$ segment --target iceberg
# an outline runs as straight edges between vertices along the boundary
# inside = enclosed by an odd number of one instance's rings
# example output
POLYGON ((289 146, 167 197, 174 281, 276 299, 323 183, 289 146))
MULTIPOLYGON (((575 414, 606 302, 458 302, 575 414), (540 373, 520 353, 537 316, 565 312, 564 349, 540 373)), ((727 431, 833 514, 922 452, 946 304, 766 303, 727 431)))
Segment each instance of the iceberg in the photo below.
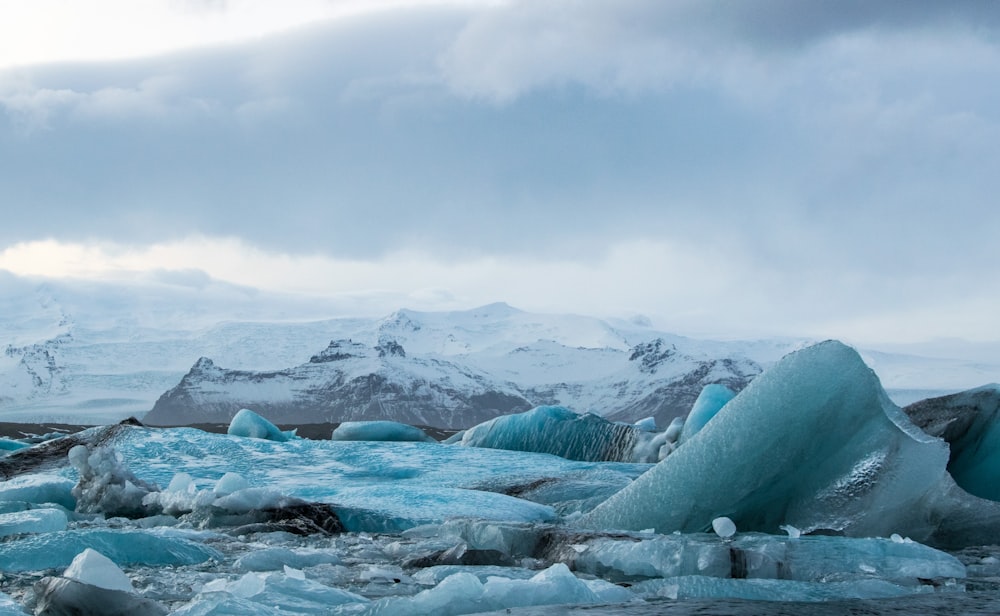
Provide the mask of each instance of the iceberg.
POLYGON ((908 406, 904 409, 913 422, 929 434, 943 438, 950 445, 950 457, 947 469, 957 484, 964 490, 976 496, 995 501, 1000 501, 1000 418, 1000 385, 993 384, 955 394, 921 401, 908 406))
POLYGON ((832 340, 790 354, 757 378, 698 432, 668 457, 578 521, 588 528, 699 532, 707 531, 716 517, 729 516, 739 529, 778 533, 781 525, 792 525, 803 532, 830 531, 850 536, 886 536, 896 532, 921 540, 948 546, 985 537, 989 527, 996 528, 999 510, 962 496, 945 472, 949 449, 942 440, 924 434, 890 401, 875 376, 853 349, 832 340))
POLYGON ((709 384, 704 387, 695 401, 684 423, 678 442, 680 444, 691 438, 696 433, 702 429, 736 394, 726 386, 719 384, 709 384))
POLYGON ((562 406, 540 406, 522 413, 501 416, 465 430, 459 444, 466 446, 553 454, 567 459, 581 461, 616 461, 637 462, 656 461, 659 447, 651 448, 648 444, 658 436, 629 424, 615 423, 593 414, 578 414, 562 406))
POLYGON ((437 442, 422 430, 416 427, 392 421, 355 421, 342 423, 332 432, 331 440, 338 441, 379 441, 402 442, 408 441, 417 442, 437 442))
POLYGON ((162 536, 137 530, 114 530, 103 528, 70 530, 32 535, 14 541, 0 542, 0 570, 12 572, 33 571, 68 567, 76 556, 88 548, 98 551, 120 565, 172 566, 189 565, 223 557, 218 551, 208 546, 179 537, 162 536))
POLYGON ((14 535, 33 533, 44 533, 65 530, 68 524, 68 519, 63 510, 54 508, 41 508, 0 514, 0 539, 14 535))
POLYGON ((68 478, 55 475, 43 474, 25 474, 0 482, 0 502, 21 502, 35 504, 54 503, 72 511, 76 506, 76 499, 72 493, 75 482, 68 478))
POLYGON ((240 409, 232 419, 226 433, 236 436, 263 439, 278 442, 284 442, 296 437, 295 430, 287 431, 282 431, 269 421, 256 413, 248 409, 240 409))

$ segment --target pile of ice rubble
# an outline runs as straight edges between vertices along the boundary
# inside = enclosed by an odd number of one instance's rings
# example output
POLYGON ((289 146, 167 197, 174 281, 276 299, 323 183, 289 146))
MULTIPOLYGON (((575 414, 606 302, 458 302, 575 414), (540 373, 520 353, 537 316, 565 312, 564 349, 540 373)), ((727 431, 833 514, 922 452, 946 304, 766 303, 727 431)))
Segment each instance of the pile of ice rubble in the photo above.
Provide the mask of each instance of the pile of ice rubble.
MULTIPOLYGON (((961 592, 971 580, 1000 577, 1000 548, 988 549, 1000 532, 1000 504, 968 494, 948 474, 949 448, 945 441, 920 431, 887 397, 875 377, 851 348, 829 341, 789 355, 737 395, 717 385, 705 389, 688 418, 659 433, 648 421, 631 427, 551 406, 494 420, 455 436, 451 444, 430 442, 412 427, 380 421, 343 426, 338 440, 309 441, 281 431, 250 410, 238 413, 227 435, 126 425, 101 428, 11 451, 0 462, 0 614, 298 614, 466 614, 550 604, 609 604, 719 597, 781 601, 820 601, 961 592)), ((996 485, 1000 447, 992 447, 993 416, 965 421, 950 462, 963 470, 963 485, 996 485), (963 455, 961 441, 977 449, 963 455)), ((921 412, 944 434, 956 405, 932 405, 921 412)), ((996 403, 976 406, 996 414, 996 403)))

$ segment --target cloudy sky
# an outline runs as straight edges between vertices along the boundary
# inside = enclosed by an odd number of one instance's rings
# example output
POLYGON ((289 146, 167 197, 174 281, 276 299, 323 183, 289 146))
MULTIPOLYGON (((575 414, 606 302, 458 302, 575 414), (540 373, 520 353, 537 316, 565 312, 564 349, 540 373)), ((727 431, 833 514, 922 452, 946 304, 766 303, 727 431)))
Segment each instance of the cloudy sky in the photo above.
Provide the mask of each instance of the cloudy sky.
POLYGON ((499 300, 530 310, 614 316, 648 315, 660 329, 710 336, 827 335, 866 343, 955 337, 1000 341, 1000 4, 994 1, 604 0, 387 1, 315 0, 276 3, 259 0, 0 0, 0 268, 20 276, 123 279, 155 270, 178 284, 207 278, 267 290, 331 297, 371 297, 364 310, 464 308, 499 300))

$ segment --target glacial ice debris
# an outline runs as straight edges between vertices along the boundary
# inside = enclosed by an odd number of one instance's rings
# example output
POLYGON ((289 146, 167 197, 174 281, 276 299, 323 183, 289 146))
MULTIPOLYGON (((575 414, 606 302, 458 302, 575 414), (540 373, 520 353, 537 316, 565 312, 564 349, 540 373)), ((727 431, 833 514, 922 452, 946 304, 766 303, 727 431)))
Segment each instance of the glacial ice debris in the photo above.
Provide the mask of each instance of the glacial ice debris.
POLYGON ((993 384, 946 396, 924 400, 907 406, 904 410, 913 422, 929 434, 943 438, 950 446, 949 472, 959 486, 970 494, 994 501, 1000 501, 1000 385, 993 384))
POLYGON ((386 616, 414 616, 421 615, 450 616, 502 610, 510 608, 571 603, 577 604, 624 603, 635 600, 635 595, 626 589, 600 579, 584 580, 577 577, 563 564, 556 563, 527 579, 490 577, 484 582, 471 573, 459 572, 447 577, 434 587, 409 597, 385 598, 372 603, 359 614, 386 616))
POLYGON ((82 614, 90 616, 165 616, 168 612, 165 608, 154 601, 129 592, 107 589, 63 577, 48 576, 41 579, 35 586, 36 604, 34 614, 38 616, 60 616, 82 614))
POLYGON ((131 593, 133 589, 131 581, 115 563, 99 552, 90 548, 86 549, 76 556, 64 572, 63 577, 75 580, 81 583, 88 584, 110 590, 118 590, 131 593))
POLYGON ((306 578, 302 571, 287 567, 282 570, 263 573, 249 572, 233 581, 220 578, 211 581, 186 605, 173 614, 218 614, 270 614, 272 609, 278 614, 329 614, 334 607, 346 604, 361 604, 368 603, 367 599, 355 593, 325 585, 306 578))
POLYGON ((724 516, 713 519, 711 526, 713 530, 720 538, 727 539, 732 538, 735 534, 737 530, 736 526, 730 518, 724 516))
POLYGON ((143 504, 143 499, 152 492, 156 492, 158 488, 141 480, 129 471, 116 451, 108 447, 89 448, 85 445, 76 445, 69 452, 69 461, 79 473, 79 480, 71 492, 76 500, 76 511, 83 513, 102 513, 109 517, 119 516, 135 518, 147 516, 152 512, 143 504))
POLYGON ((756 379, 675 452, 580 520, 585 527, 694 532, 705 531, 716 517, 728 516, 742 529, 776 533, 782 524, 790 524, 807 532, 824 529, 855 536, 884 536, 897 531, 921 540, 930 539, 947 521, 954 504, 938 496, 950 482, 945 471, 948 453, 945 443, 922 432, 890 401, 875 376, 854 350, 836 341, 827 341, 788 355, 756 379))
POLYGON ((111 560, 96 550, 88 548, 75 557, 61 577, 45 577, 35 585, 36 605, 35 614, 42 615, 86 614, 96 616, 161 616, 167 613, 166 609, 154 601, 138 596, 128 576, 111 560))
POLYGON ((437 526, 414 529, 405 535, 415 539, 422 536, 472 550, 493 550, 507 555, 515 561, 561 562, 578 572, 595 575, 613 582, 632 583, 653 578, 695 575, 725 578, 787 579, 808 582, 843 580, 881 579, 904 585, 919 585, 929 580, 942 583, 966 578, 965 566, 952 555, 910 540, 896 541, 884 538, 856 538, 816 535, 794 537, 742 531, 725 539, 713 533, 674 533, 586 531, 567 525, 486 522, 479 520, 453 520, 437 526))
POLYGON ((721 578, 698 575, 650 579, 640 582, 631 587, 632 591, 642 598, 651 599, 665 598, 674 600, 697 599, 739 599, 778 602, 804 602, 808 603, 850 599, 885 599, 923 593, 934 593, 935 587, 924 585, 903 585, 876 579, 844 581, 810 582, 780 579, 743 579, 721 578))
POLYGON ((287 431, 282 431, 269 421, 258 414, 248 409, 240 409, 232 419, 228 428, 227 433, 231 435, 252 438, 256 438, 280 442, 284 442, 296 437, 295 430, 287 431))
POLYGON ((594 414, 578 414, 562 406, 540 406, 522 413, 500 416, 468 429, 459 441, 460 445, 529 452, 547 453, 578 461, 606 461, 655 462, 662 442, 651 444, 656 438, 662 440, 662 434, 652 434, 629 424, 611 422, 594 414))
POLYGON ((437 442, 418 427, 392 421, 353 421, 341 423, 332 433, 331 440, 338 441, 380 441, 403 442, 437 442))

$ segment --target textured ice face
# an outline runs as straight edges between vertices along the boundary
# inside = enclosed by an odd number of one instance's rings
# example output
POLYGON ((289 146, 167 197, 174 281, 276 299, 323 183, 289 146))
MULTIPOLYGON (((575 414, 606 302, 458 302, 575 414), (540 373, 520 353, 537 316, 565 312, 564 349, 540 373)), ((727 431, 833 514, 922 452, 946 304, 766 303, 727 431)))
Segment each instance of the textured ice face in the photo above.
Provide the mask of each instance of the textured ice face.
POLYGON ((931 535, 937 523, 924 500, 943 483, 948 453, 945 443, 920 432, 888 399, 875 376, 853 349, 831 340, 788 355, 727 404, 704 428, 658 465, 587 515, 581 522, 589 527, 635 529, 655 528, 659 532, 708 530, 714 518, 728 515, 740 529, 778 533, 781 525, 790 524, 805 531, 828 528, 854 536, 885 536, 897 531, 919 539, 931 535))
POLYGON ((466 430, 459 443, 468 446, 554 454, 571 460, 588 461, 600 461, 655 462, 660 443, 653 447, 646 446, 657 437, 632 425, 614 423, 592 414, 578 414, 561 406, 540 406, 526 412, 498 417, 466 430), (644 459, 651 455, 652 460, 644 459))

